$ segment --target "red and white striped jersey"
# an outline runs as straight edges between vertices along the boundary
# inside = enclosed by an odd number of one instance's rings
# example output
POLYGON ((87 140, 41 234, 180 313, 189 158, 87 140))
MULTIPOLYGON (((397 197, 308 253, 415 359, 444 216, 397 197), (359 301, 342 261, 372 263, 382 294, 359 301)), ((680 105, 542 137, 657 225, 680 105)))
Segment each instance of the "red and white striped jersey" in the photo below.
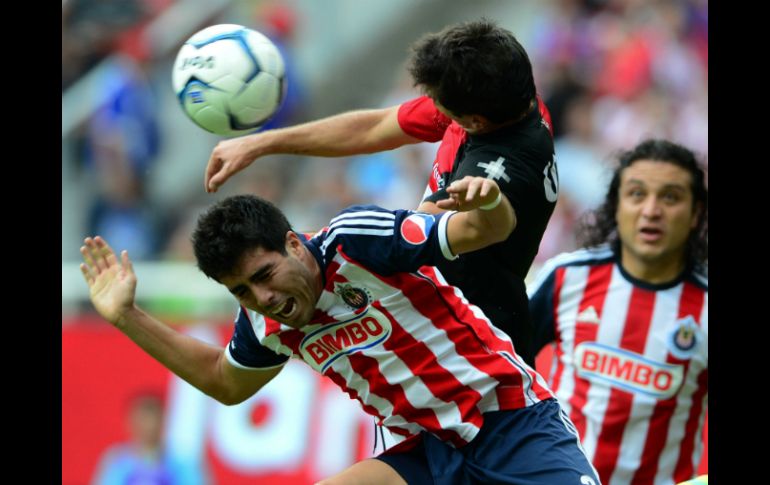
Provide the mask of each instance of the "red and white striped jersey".
POLYGON ((330 225, 305 243, 321 267, 325 286, 310 324, 297 330, 241 308, 234 335, 226 353, 233 366, 258 369, 282 364, 289 357, 299 358, 337 384, 395 435, 412 436, 425 429, 458 448, 474 438, 482 425, 484 412, 529 406, 553 396, 543 379, 516 355, 509 337, 493 326, 478 308, 469 304, 458 289, 447 284, 432 265, 437 258, 454 258, 446 239, 446 224, 453 213, 434 215, 366 206, 350 208, 331 221, 330 225))
POLYGON ((550 383, 562 406, 577 428, 584 448, 605 484, 673 484, 693 477, 701 454, 701 434, 706 408, 708 384, 708 281, 705 275, 691 269, 669 284, 653 285, 635 279, 623 270, 612 250, 606 246, 560 255, 547 262, 530 290, 530 309, 537 331, 537 349, 554 340, 556 345, 550 383))

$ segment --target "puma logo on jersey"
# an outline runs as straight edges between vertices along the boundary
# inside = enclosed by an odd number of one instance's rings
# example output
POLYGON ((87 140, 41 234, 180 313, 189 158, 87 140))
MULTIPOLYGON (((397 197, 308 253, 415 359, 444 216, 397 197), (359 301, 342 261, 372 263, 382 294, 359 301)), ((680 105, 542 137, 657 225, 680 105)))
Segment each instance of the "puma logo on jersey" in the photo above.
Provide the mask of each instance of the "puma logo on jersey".
POLYGON ((575 349, 575 363, 578 375, 591 381, 604 383, 629 392, 650 395, 658 399, 666 399, 672 397, 677 391, 683 382, 683 367, 679 365, 657 362, 636 353, 608 346, 595 342, 585 342, 578 345, 575 349))

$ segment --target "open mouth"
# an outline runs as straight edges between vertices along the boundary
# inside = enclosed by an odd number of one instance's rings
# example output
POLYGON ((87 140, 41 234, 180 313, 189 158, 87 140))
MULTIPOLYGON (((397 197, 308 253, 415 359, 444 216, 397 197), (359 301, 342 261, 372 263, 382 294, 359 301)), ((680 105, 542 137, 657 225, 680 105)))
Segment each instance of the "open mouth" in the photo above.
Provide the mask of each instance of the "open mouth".
POLYGON ((642 239, 649 241, 658 240, 663 236, 663 230, 656 228, 641 228, 639 231, 641 235, 642 239))
POLYGON ((293 297, 290 297, 286 300, 285 300, 281 307, 280 307, 273 313, 275 317, 277 317, 283 320, 289 319, 293 314, 296 307, 296 302, 293 297))

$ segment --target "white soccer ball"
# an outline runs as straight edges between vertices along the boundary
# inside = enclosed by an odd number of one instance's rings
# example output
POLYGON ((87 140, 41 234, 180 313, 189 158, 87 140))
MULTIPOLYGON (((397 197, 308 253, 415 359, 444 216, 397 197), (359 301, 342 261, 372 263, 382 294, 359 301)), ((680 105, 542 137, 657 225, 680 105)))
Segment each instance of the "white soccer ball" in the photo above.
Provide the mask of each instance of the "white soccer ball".
POLYGON ((264 35, 254 30, 235 24, 221 24, 208 27, 191 36, 180 49, 173 67, 172 80, 173 88, 185 113, 198 125, 209 132, 225 136, 243 135, 254 131, 264 124, 276 113, 285 96, 284 61, 277 47, 264 35))

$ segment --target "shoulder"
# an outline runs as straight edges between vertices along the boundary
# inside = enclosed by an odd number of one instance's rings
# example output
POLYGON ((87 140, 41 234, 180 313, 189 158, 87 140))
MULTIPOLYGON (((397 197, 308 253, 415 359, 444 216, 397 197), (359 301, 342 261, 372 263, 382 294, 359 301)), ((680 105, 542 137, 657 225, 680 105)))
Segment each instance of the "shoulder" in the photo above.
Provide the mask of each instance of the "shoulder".
POLYGON ((566 253, 562 253, 546 261, 541 268, 536 278, 531 286, 533 292, 539 288, 559 269, 568 267, 598 265, 615 261, 615 255, 609 244, 604 244, 599 246, 581 249, 566 253))
POLYGON ((616 258, 609 244, 604 244, 599 246, 587 248, 583 248, 578 250, 566 253, 562 253, 550 259, 544 263, 542 271, 546 271, 551 272, 561 267, 600 264, 612 261, 616 258))
POLYGON ((699 264, 694 267, 691 271, 689 275, 689 279, 695 284, 700 287, 705 291, 708 292, 708 264, 699 264))
POLYGON ((327 226, 313 236, 309 243, 317 248, 326 263, 333 259, 337 247, 341 244, 354 244, 359 240, 365 240, 367 244, 372 244, 372 237, 388 237, 394 235, 394 229, 399 211, 392 211, 373 205, 356 205, 345 209, 332 218, 327 226))

